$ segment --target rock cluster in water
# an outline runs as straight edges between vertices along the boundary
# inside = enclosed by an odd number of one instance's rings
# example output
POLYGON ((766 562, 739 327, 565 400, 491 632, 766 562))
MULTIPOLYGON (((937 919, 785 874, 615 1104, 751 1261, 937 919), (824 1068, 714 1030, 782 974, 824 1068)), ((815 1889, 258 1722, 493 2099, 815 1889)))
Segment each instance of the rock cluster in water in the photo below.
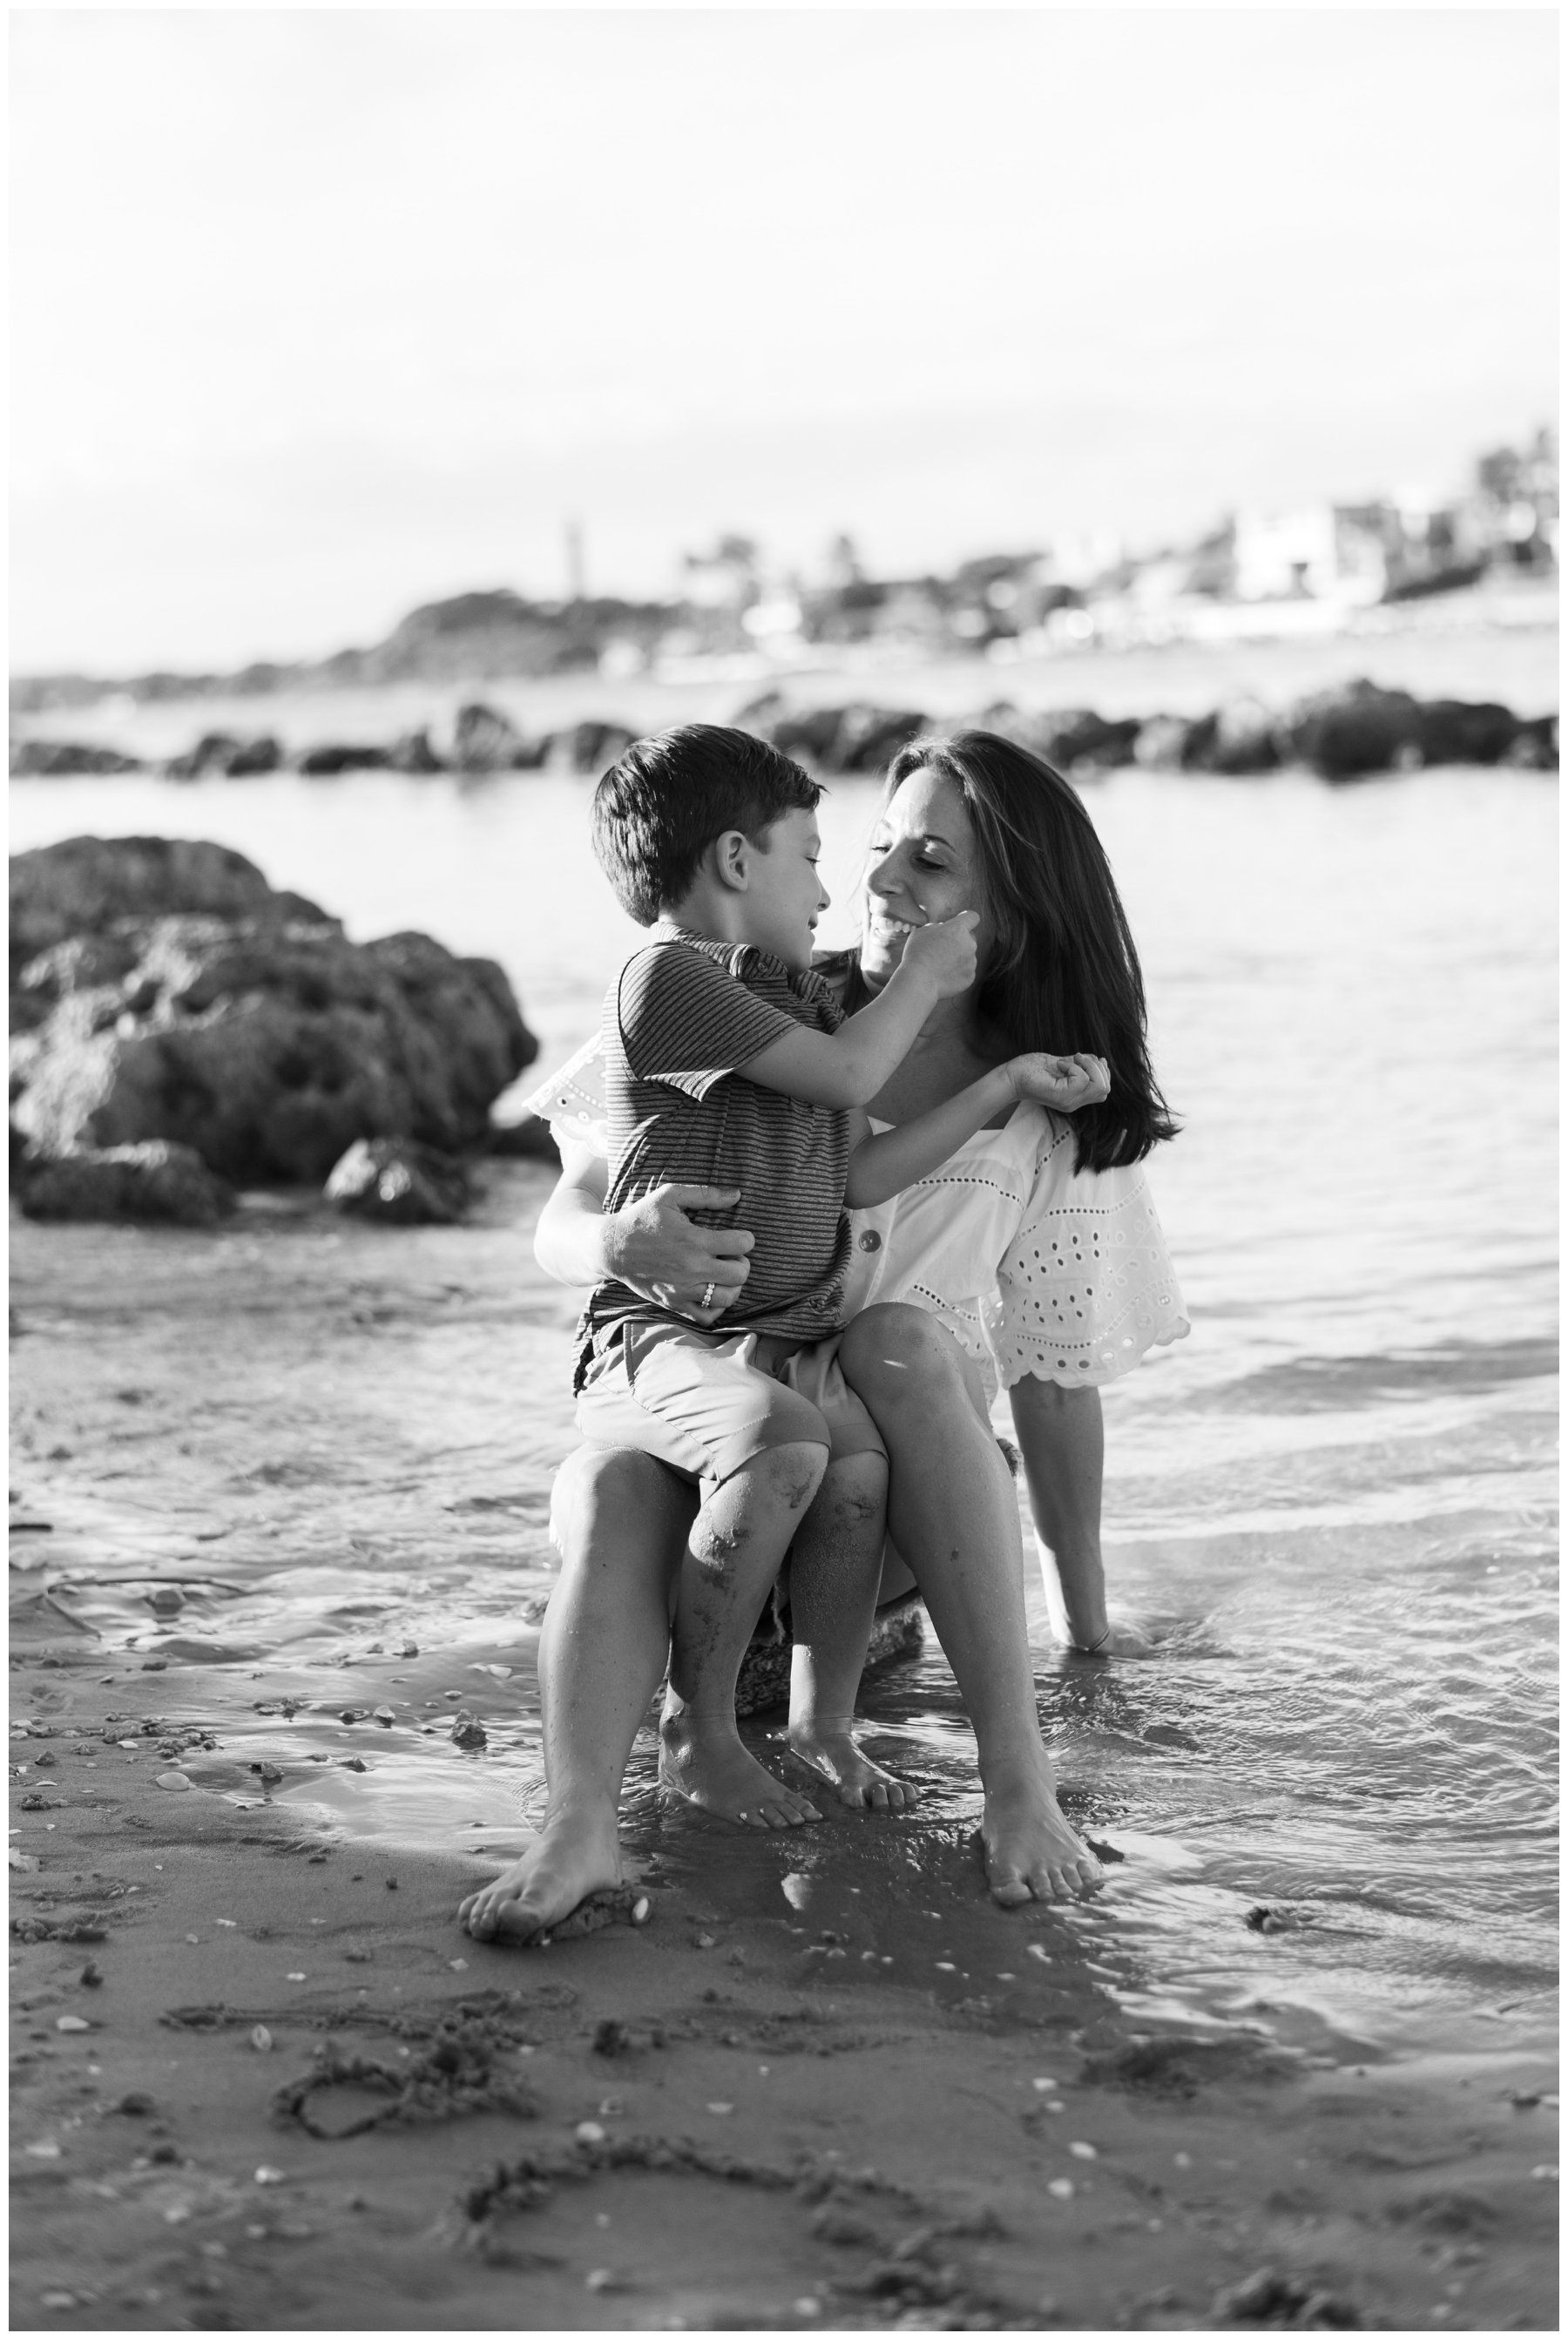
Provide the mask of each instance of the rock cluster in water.
POLYGON ((1130 765, 1160 771, 1254 776, 1302 766, 1334 782, 1434 765, 1510 765, 1534 769, 1557 768, 1557 718, 1521 719, 1501 704, 1426 700, 1359 680, 1318 693, 1283 712, 1249 699, 1236 699, 1199 717, 1162 715, 1111 719, 1087 709, 1020 709, 1009 704, 993 705, 969 719, 934 725, 923 712, 859 705, 798 711, 774 693, 742 710, 735 721, 801 760, 829 773, 872 773, 907 745, 928 730, 949 731, 971 725, 1007 736, 1077 779, 1130 765))
MULTIPOLYGON (((1007 703, 989 705, 963 722, 1006 734, 1077 778, 1124 767, 1245 777, 1304 767, 1335 783, 1387 772, 1454 764, 1557 769, 1557 717, 1521 718, 1500 703, 1427 700, 1361 680, 1324 690, 1282 711, 1248 699, 1234 699, 1197 718, 1160 714, 1112 719, 1087 709, 1023 710, 1007 703)), ((541 735, 525 735, 505 712, 474 702, 459 710, 450 750, 442 756, 422 728, 385 745, 326 742, 289 757, 276 738, 211 733, 161 768, 166 777, 244 778, 291 768, 314 778, 373 768, 422 776, 449 770, 473 775, 545 769, 598 776, 637 736, 620 722, 594 719, 541 735)), ((732 719, 814 768, 828 774, 873 774, 910 740, 928 731, 963 728, 951 720, 936 725, 924 712, 862 703, 800 709, 771 691, 732 719)), ((32 739, 12 743, 12 773, 30 777, 129 772, 144 767, 110 749, 32 739)))
POLYGON ((597 775, 639 736, 621 724, 593 719, 543 735, 523 734, 503 712, 476 702, 460 709, 450 751, 442 756, 432 745, 428 728, 420 728, 387 743, 329 741, 290 754, 274 735, 248 737, 215 732, 203 735, 190 750, 155 765, 105 747, 36 738, 11 742, 12 777, 55 777, 126 774, 151 768, 177 780, 258 778, 290 769, 312 778, 331 778, 354 770, 387 770, 418 777, 451 770, 470 774, 543 769, 597 775))
POLYGON ((223 1215, 237 1185, 340 1179, 339 1204, 393 1219, 457 1215, 466 1193, 455 1155, 488 1139, 490 1105, 538 1053, 502 969, 487 959, 458 957, 427 936, 407 932, 358 946, 314 903, 273 888, 245 857, 212 843, 81 838, 12 858, 12 1143, 23 1209, 33 1215, 165 1218, 202 1225, 223 1215), (342 1166, 363 1141, 372 1148, 372 1175, 342 1166))

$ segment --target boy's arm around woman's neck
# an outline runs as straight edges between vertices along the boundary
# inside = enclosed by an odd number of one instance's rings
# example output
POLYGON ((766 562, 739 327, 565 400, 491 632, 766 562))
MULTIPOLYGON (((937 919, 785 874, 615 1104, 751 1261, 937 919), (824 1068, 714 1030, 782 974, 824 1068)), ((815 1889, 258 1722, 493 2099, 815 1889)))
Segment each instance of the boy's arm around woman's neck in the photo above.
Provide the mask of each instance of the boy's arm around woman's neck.
POLYGON ((1008 1064, 994 1067, 936 1108, 883 1132, 867 1135, 853 1149, 849 1161, 845 1199, 851 1208, 868 1208, 887 1200, 940 1166, 958 1147, 1007 1107, 1017 1102, 1018 1094, 1008 1064))

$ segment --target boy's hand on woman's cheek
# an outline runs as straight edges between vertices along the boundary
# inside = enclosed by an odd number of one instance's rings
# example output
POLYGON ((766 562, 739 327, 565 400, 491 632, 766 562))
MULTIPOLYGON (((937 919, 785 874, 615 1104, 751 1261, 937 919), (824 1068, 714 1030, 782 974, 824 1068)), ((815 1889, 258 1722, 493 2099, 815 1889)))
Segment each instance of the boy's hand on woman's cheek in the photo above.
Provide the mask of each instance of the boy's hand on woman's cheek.
POLYGON ((903 970, 915 970, 935 983, 938 997, 958 996, 972 988, 978 973, 977 932, 979 916, 972 911, 962 911, 948 920, 932 922, 910 929, 905 943, 901 964, 903 970))

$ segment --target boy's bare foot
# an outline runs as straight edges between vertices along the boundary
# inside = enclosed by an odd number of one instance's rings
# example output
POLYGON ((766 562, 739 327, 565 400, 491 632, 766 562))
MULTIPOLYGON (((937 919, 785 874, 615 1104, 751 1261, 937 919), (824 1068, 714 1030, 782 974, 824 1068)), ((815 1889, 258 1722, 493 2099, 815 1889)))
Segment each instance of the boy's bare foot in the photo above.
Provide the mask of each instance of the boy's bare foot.
POLYGON ((871 1761, 862 1751, 848 1726, 816 1723, 789 1724, 785 1735, 789 1747, 797 1759, 821 1776, 836 1792, 841 1804, 882 1811, 898 1811, 912 1808, 920 1795, 916 1787, 871 1761))
POLYGON ((981 1834, 987 1879, 993 1898, 1005 1906, 1017 1906, 1031 1899, 1046 1901, 1082 1898, 1098 1889, 1105 1880, 1101 1864, 1075 1834, 1062 1814, 1047 1776, 1033 1770, 987 1784, 981 1834))
POLYGON ((698 1716, 688 1709, 660 1720, 660 1783, 700 1809, 755 1828, 789 1828, 821 1819, 813 1804, 776 1780, 749 1754, 737 1735, 732 1718, 698 1716))
POLYGON ((567 1917, 590 1892, 621 1884, 619 1839, 613 1811, 606 1817, 584 1819, 581 1814, 564 1813, 547 1819, 542 1830, 513 1865, 461 1903, 458 1921, 474 1938, 531 1941, 567 1917))

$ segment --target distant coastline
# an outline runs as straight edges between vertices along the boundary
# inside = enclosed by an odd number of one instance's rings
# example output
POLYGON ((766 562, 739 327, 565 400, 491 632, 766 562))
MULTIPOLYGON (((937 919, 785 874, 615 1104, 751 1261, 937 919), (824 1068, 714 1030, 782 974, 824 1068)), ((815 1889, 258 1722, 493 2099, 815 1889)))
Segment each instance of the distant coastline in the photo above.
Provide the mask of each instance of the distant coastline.
MULTIPOLYGON (((726 622, 693 627, 689 608, 608 599, 533 603, 507 589, 462 594, 412 611, 381 644, 342 649, 318 660, 254 661, 227 673, 157 670, 120 678, 70 671, 12 677, 9 712, 18 721, 101 707, 108 699, 136 707, 385 689, 411 684, 442 687, 562 679, 666 685, 799 683, 817 674, 891 675, 951 660, 1007 675, 1020 665, 1185 648, 1216 650, 1253 643, 1367 642, 1484 630, 1509 632, 1554 630, 1560 610, 1555 570, 1464 578, 1461 583, 1365 606, 1307 595, 1245 601, 1209 597, 1135 612, 1062 607, 1057 614, 1084 622, 980 635, 962 626, 968 603, 957 600, 939 629, 829 626, 813 639, 755 636, 726 621, 751 611, 719 611, 726 622)), ((854 608, 854 587, 845 587, 841 597, 854 608)))

